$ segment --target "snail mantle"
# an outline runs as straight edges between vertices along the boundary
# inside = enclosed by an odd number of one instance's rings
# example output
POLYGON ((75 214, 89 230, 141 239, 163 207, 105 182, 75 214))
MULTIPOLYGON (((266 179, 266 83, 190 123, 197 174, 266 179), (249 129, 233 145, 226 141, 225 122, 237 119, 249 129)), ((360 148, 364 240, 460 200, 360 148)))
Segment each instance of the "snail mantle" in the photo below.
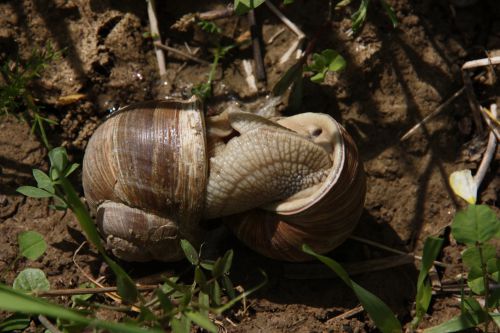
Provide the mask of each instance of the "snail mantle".
POLYGON ((320 253, 328 252, 343 242, 355 227, 363 209, 366 186, 364 171, 354 142, 342 126, 327 114, 305 113, 285 118, 269 119, 250 113, 237 110, 228 110, 217 116, 205 117, 201 104, 197 99, 171 100, 139 103, 121 109, 104 122, 93 134, 86 149, 83 164, 83 187, 88 204, 96 216, 96 223, 107 245, 117 257, 130 261, 146 261, 150 260, 173 261, 183 258, 179 239, 186 239, 195 245, 201 244, 205 232, 199 222, 204 219, 222 218, 239 239, 252 249, 271 258, 289 261, 302 261, 311 259, 299 249, 304 242, 320 253))

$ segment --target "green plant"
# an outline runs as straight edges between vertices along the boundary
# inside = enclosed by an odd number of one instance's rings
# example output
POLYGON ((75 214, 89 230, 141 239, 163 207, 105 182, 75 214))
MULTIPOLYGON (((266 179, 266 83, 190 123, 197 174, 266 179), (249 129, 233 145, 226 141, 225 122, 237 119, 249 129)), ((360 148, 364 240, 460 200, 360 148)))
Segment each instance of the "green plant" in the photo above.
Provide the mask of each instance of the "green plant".
MULTIPOLYGON (((129 304, 124 307, 106 307, 120 311, 130 312, 134 307, 139 310, 139 315, 130 323, 120 324, 88 318, 86 310, 105 306, 91 301, 91 294, 84 294, 72 297, 73 306, 85 312, 66 309, 47 302, 34 296, 50 288, 43 272, 39 270, 25 270, 19 275, 14 284, 14 289, 0 284, 0 308, 9 311, 14 311, 26 314, 39 314, 58 319, 58 323, 64 327, 74 326, 81 327, 88 326, 116 332, 161 332, 164 327, 170 327, 174 333, 189 332, 193 323, 211 332, 218 331, 208 316, 221 314, 266 283, 267 278, 259 285, 243 293, 236 294, 229 276, 233 255, 232 250, 227 251, 223 257, 214 261, 202 260, 200 255, 189 242, 182 240, 181 245, 187 259, 192 265, 194 276, 188 283, 183 283, 181 277, 170 277, 162 286, 155 290, 152 297, 148 300, 139 294, 136 285, 123 269, 106 254, 95 226, 87 210, 79 198, 67 177, 78 168, 78 164, 70 163, 65 149, 60 147, 49 151, 49 157, 51 165, 48 174, 40 170, 32 170, 37 186, 23 186, 17 189, 20 193, 37 198, 52 198, 54 202, 53 208, 58 209, 70 208, 77 218, 88 240, 96 247, 117 277, 118 294, 129 304), (151 327, 147 331, 143 326, 151 327)), ((39 253, 42 247, 39 238, 29 233, 30 237, 24 236, 20 252, 32 257, 39 253)), ((0 324, 7 328, 19 327, 26 322, 25 318, 15 316, 0 324)))
MULTIPOLYGON (((389 333, 402 332, 402 328, 400 323, 394 314, 386 304, 376 296, 350 279, 347 273, 340 264, 328 257, 316 253, 307 245, 303 245, 302 250, 319 260, 335 272, 347 286, 351 288, 367 313, 372 319, 379 330, 384 333, 389 333)), ((428 280, 428 272, 440 251, 443 240, 438 238, 429 237, 425 241, 422 258, 422 262, 417 284, 416 305, 416 314, 411 324, 414 329, 417 326, 422 317, 426 312, 430 303, 431 295, 431 286, 428 280)))
POLYGON ((500 328, 500 315, 492 310, 500 306, 500 291, 498 287, 500 283, 500 260, 496 255, 496 248, 491 244, 491 240, 500 238, 500 221, 491 208, 485 205, 470 204, 466 210, 457 213, 451 226, 453 236, 457 241, 466 245, 466 249, 462 253, 462 260, 468 271, 467 284, 471 292, 467 296, 463 294, 461 305, 461 315, 426 331, 431 333, 444 332, 453 332, 483 325, 487 333, 493 320, 500 328), (485 305, 481 306, 476 297, 482 297, 485 305), (490 285, 497 286, 492 290, 490 285))
POLYGON ((35 49, 27 60, 23 62, 19 60, 15 61, 7 61, 0 67, 0 71, 5 83, 0 90, 0 114, 16 113, 20 115, 32 124, 32 132, 37 132, 46 147, 50 148, 44 125, 55 125, 57 122, 42 116, 38 105, 36 105, 35 100, 29 89, 29 85, 35 78, 39 77, 44 69, 52 62, 61 57, 61 51, 56 51, 53 47, 51 43, 47 43, 43 49, 35 49))
POLYGON ((215 23, 207 21, 202 20, 197 23, 201 28, 203 30, 214 37, 214 46, 213 53, 214 57, 212 62, 210 66, 210 70, 208 76, 207 81, 196 86, 192 88, 191 93, 199 97, 200 99, 205 100, 212 97, 212 85, 219 62, 230 50, 236 46, 233 44, 225 46, 222 46, 220 41, 221 39, 221 29, 215 23))

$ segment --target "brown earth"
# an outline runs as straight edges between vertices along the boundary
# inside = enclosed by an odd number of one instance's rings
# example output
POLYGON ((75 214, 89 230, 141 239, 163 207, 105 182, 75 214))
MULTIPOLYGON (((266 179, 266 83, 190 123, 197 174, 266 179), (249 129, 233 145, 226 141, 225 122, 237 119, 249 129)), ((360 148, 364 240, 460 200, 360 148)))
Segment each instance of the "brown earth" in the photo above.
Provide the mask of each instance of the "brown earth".
MULTIPOLYGON (((358 145, 368 177, 368 191, 364 213, 354 234, 398 250, 419 253, 423 240, 430 235, 448 235, 447 227, 463 204, 452 193, 447 183, 448 174, 463 168, 476 169, 487 140, 474 127, 467 99, 462 95, 405 141, 399 140, 402 135, 462 87, 461 66, 465 61, 485 57, 485 51, 500 49, 500 4, 495 1, 478 1, 476 5, 461 8, 446 0, 432 1, 391 0, 400 23, 394 30, 377 1, 371 3, 365 26, 358 35, 349 34, 351 9, 335 12, 332 29, 323 30, 315 49, 333 48, 346 58, 348 65, 345 71, 329 75, 322 85, 305 81, 302 111, 330 113, 347 128, 358 145)), ((45 115, 60 122, 48 132, 50 143, 67 147, 74 161, 80 162, 88 138, 109 110, 132 102, 183 94, 206 79, 208 66, 185 61, 173 55, 167 56, 167 76, 160 81, 151 40, 142 34, 149 30, 145 2, 127 2, 108 0, 13 0, 0 2, 0 60, 28 58, 34 48, 42 48, 49 39, 57 49, 64 49, 63 57, 50 65, 31 88, 45 115), (76 93, 85 94, 86 98, 66 106, 58 104, 58 98, 76 93)), ((20 185, 33 184, 31 168, 48 169, 46 150, 30 132, 30 125, 11 116, 2 116, 0 124, 0 263, 1 280, 10 284, 18 272, 27 266, 43 268, 54 288, 71 288, 87 280, 73 263, 73 254, 84 240, 73 214, 50 210, 48 201, 25 198, 14 191, 20 185), (9 267, 16 256, 17 234, 25 230, 35 230, 43 234, 49 245, 46 255, 35 262, 20 261, 13 267, 9 267)), ((241 246, 232 236, 225 236, 219 252, 231 247, 236 251, 232 276, 234 283, 248 289, 259 281, 258 267, 264 269, 271 279, 265 288, 250 297, 246 307, 230 313, 224 325, 228 332, 369 332, 376 329, 363 311, 343 320, 335 317, 359 305, 351 291, 318 263, 290 264, 266 259, 241 246)), ((357 282, 383 299, 406 325, 411 319, 418 265, 417 261, 406 265, 354 275, 357 282)), ((231 52, 223 61, 215 82, 215 95, 208 107, 216 112, 229 100, 255 101, 263 96, 248 91, 242 66, 242 59, 252 59, 251 48, 231 52)), ((177 32, 169 27, 184 14, 212 9, 223 4, 217 1, 158 4, 162 35, 168 37, 171 46, 186 51, 185 43, 200 47, 197 57, 210 60, 206 37, 199 31, 177 32)), ((285 29, 274 41, 265 45, 265 63, 268 82, 263 91, 269 91, 277 80, 295 60, 279 65, 278 60, 296 37, 263 6, 257 13, 262 26, 263 41, 267 41, 280 30, 285 29)), ((312 39, 326 19, 327 1, 297 1, 282 11, 312 39)), ((395 254, 349 239, 330 255, 348 267, 359 267, 358 262, 389 257, 395 254)), ((445 321, 459 313, 459 300, 451 295, 436 294, 429 315, 419 327, 429 327, 445 321)), ((478 100, 484 105, 494 102, 499 93, 492 69, 478 71, 474 86, 478 100)), ((498 191, 498 158, 493 164, 481 189, 481 202, 496 206, 498 191)), ((442 279, 453 279, 461 270, 458 245, 448 241, 440 259, 457 267, 438 271, 442 279)), ((107 273, 98 255, 85 247, 75 256, 79 264, 94 277, 107 273)), ((233 17, 216 21, 230 38, 247 31, 246 19, 233 17)), ((156 264, 124 265, 138 278, 159 271, 178 269, 179 265, 156 264)), ((73 180, 80 187, 80 178, 77 174, 73 180)), ((100 312, 99 316, 109 317, 110 313, 100 312)))

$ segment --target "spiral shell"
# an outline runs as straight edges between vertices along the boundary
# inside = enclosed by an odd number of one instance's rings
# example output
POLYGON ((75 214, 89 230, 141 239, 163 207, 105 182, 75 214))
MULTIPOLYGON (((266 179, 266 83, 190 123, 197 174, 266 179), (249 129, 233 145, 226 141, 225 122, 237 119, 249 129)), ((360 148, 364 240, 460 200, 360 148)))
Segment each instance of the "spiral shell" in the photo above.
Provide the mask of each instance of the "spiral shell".
POLYGON ((84 158, 83 167, 83 185, 86 198, 90 206, 97 214, 97 224, 108 245, 116 255, 126 260, 145 261, 153 259, 169 261, 181 259, 182 255, 178 241, 183 237, 198 245, 201 239, 201 231, 199 225, 203 208, 208 169, 207 160, 204 116, 200 105, 195 99, 187 101, 158 101, 136 104, 123 109, 102 124, 96 131, 89 142, 84 158))

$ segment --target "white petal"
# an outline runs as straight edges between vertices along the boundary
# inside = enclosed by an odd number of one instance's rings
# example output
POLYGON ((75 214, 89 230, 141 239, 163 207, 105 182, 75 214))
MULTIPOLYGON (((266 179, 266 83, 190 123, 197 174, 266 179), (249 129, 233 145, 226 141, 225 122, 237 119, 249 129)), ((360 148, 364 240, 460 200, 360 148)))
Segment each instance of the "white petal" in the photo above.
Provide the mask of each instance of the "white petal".
POLYGON ((473 178, 470 169, 455 171, 450 175, 449 180, 451 186, 455 194, 459 196, 471 204, 475 204, 477 199, 477 185, 473 178))

